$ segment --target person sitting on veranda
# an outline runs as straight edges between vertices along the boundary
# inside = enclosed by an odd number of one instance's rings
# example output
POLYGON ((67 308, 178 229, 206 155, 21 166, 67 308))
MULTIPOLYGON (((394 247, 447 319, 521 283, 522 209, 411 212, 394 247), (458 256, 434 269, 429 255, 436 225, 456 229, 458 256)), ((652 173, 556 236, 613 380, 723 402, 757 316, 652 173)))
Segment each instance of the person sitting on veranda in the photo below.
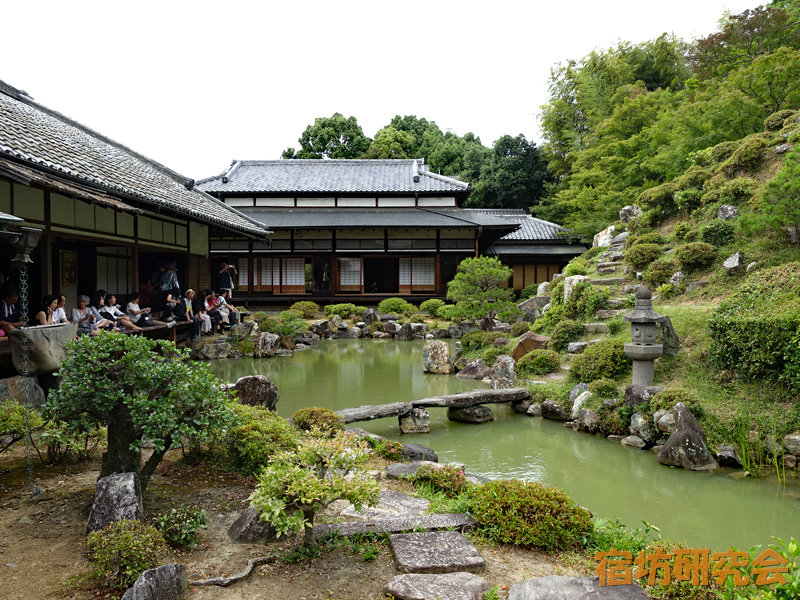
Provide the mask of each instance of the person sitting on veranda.
POLYGON ((49 294, 43 298, 39 311, 35 314, 34 321, 34 325, 50 325, 55 324, 54 318, 54 314, 57 308, 58 302, 58 296, 49 294))
POLYGON ((78 333, 84 335, 90 335, 95 336, 99 334, 99 327, 94 314, 88 306, 90 301, 87 295, 79 295, 77 302, 77 307, 72 310, 72 322, 78 325, 78 333))
POLYGON ((140 308, 139 301, 140 296, 139 292, 134 291, 130 296, 130 299, 126 306, 126 310, 125 311, 132 323, 136 324, 141 320, 142 316, 151 312, 151 307, 140 308))
POLYGON ((0 330, 6 335, 13 329, 22 328, 21 311, 18 303, 19 299, 19 292, 13 288, 9 288, 5 295, 0 316, 0 330))
POLYGON ((239 323, 240 319, 239 313, 234 308, 228 301, 229 299, 229 291, 224 289, 216 298, 217 302, 217 309, 220 313, 224 321, 227 321, 229 328, 239 323))
POLYGON ((53 319, 56 324, 61 323, 70 323, 70 321, 66 314, 65 308, 66 298, 64 294, 57 292, 53 293, 58 299, 57 307, 53 315, 53 319))
POLYGON ((134 324, 128 316, 120 310, 116 303, 116 297, 112 294, 108 294, 105 303, 104 312, 116 321, 117 326, 121 325, 133 331, 141 331, 142 329, 134 324))
POLYGON ((205 304, 205 295, 202 291, 198 294, 194 294, 192 289, 193 294, 192 303, 192 309, 194 314, 200 317, 202 321, 201 326, 201 334, 206 335, 211 335, 212 325, 211 317, 208 315, 205 304))
POLYGON ((103 296, 97 295, 93 297, 88 309, 95 318, 95 323, 98 327, 98 328, 118 331, 115 320, 105 317, 100 312, 105 305, 103 296))
POLYGON ((194 291, 189 289, 175 310, 176 320, 182 322, 191 322, 193 326, 192 329, 192 338, 197 341, 201 339, 201 328, 203 324, 203 320, 199 315, 195 315, 193 310, 192 303, 194 296, 194 291))
POLYGON ((217 309, 218 303, 214 291, 210 289, 205 289, 203 292, 205 296, 205 304, 206 312, 211 319, 213 324, 212 329, 214 333, 222 334, 223 330, 223 325, 222 323, 223 319, 221 314, 217 309))

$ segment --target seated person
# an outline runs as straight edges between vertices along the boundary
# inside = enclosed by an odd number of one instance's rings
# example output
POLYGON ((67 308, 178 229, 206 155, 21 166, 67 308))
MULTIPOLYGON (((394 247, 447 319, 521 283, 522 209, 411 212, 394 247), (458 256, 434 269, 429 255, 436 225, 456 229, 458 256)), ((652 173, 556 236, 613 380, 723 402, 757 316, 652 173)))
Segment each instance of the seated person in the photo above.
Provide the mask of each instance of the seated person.
POLYGON ((55 324, 54 318, 54 314, 57 308, 58 302, 58 296, 54 295, 45 295, 39 310, 35 315, 33 325, 50 325, 55 324))
POLYGON ((201 318, 201 333, 204 335, 211 335, 212 325, 211 318, 208 314, 205 305, 205 294, 201 291, 199 295, 195 295, 193 289, 186 292, 189 298, 189 291, 192 291, 191 298, 193 314, 201 318))
POLYGON ((213 322, 212 331, 214 333, 222 334, 223 330, 221 313, 217 310, 218 304, 214 291, 210 289, 206 289, 202 292, 205 294, 205 305, 206 313, 213 322))
POLYGON ((223 321, 227 322, 229 327, 239 323, 239 314, 228 301, 229 299, 229 291, 225 289, 216 297, 217 303, 217 309, 221 314, 223 321))
POLYGON ((89 307, 89 300, 88 296, 80 295, 77 301, 77 307, 72 310, 72 322, 78 325, 78 333, 84 335, 90 335, 95 336, 99 334, 99 328, 95 316, 89 307))
POLYGON ((53 319, 55 323, 70 323, 70 321, 67 317, 65 310, 66 299, 65 295, 55 291, 54 296, 58 297, 58 302, 57 307, 53 315, 53 319))
POLYGON ((132 323, 136 324, 141 320, 142 316, 151 312, 151 307, 143 308, 143 309, 139 307, 139 300, 140 296, 139 292, 133 292, 130 296, 130 300, 126 306, 126 312, 132 323))
POLYGON ((141 331, 142 329, 134 324, 128 316, 120 310, 116 304, 116 297, 112 294, 108 294, 106 297, 104 312, 115 320, 118 326, 121 325, 128 329, 135 331, 141 331))
POLYGON ((103 316, 100 311, 104 308, 105 305, 103 296, 95 295, 92 299, 91 303, 88 307, 88 309, 95 318, 95 324, 98 328, 118 331, 115 320, 103 316))
POLYGON ((185 296, 175 309, 176 320, 183 322, 190 321, 193 325, 193 329, 192 338, 195 340, 201 340, 201 328, 204 320, 199 316, 194 314, 192 303, 194 296, 194 290, 187 290, 187 291, 185 296))
POLYGON ((20 308, 18 304, 19 298, 19 292, 15 289, 9 288, 5 296, 0 314, 0 329, 6 334, 13 329, 22 327, 21 314, 20 308))

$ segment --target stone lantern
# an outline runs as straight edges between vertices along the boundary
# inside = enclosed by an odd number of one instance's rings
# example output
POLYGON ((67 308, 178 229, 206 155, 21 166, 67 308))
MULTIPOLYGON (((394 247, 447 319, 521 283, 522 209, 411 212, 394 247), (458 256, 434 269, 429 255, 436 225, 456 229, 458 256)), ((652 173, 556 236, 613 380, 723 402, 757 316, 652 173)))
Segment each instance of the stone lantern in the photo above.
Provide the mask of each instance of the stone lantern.
POLYGON ((632 343, 625 343, 624 348, 625 353, 633 362, 633 385, 651 386, 654 379, 654 360, 663 355, 664 349, 663 344, 655 344, 658 332, 657 323, 663 321, 664 317, 652 309, 652 293, 645 286, 640 286, 635 295, 635 309, 623 316, 624 320, 631 323, 631 333, 632 343))

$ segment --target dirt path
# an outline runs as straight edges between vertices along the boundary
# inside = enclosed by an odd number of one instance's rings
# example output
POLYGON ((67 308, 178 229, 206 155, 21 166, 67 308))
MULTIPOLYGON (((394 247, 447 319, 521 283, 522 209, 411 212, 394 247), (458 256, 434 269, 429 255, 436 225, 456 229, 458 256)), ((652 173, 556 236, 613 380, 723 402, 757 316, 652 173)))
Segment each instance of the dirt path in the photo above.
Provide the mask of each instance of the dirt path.
MULTIPOLYGON (((11 469, 0 477, 0 597, 4 600, 32 600, 64 597, 79 600, 110 598, 93 585, 63 587, 63 582, 89 571, 90 566, 83 555, 81 545, 99 471, 99 462, 68 467, 43 469, 37 460, 36 476, 45 493, 34 499, 29 499, 24 464, 19 451, 0 460, 0 472, 11 469)), ((190 552, 173 554, 164 561, 185 563, 190 580, 232 574, 243 570, 249 558, 297 548, 297 538, 266 546, 230 543, 226 530, 246 505, 252 482, 217 473, 181 469, 169 459, 177 458, 173 452, 162 464, 148 487, 146 506, 150 515, 181 504, 204 507, 211 518, 210 526, 201 533, 201 544, 190 552)), ((191 587, 189 599, 262 600, 294 599, 378 600, 384 583, 397 574, 390 551, 384 547, 373 562, 367 562, 351 548, 340 548, 294 565, 279 560, 257 567, 249 577, 228 587, 191 587)), ((503 588, 533 577, 560 573, 575 574, 571 569, 559 567, 551 558, 512 547, 476 544, 488 566, 482 577, 503 588)))

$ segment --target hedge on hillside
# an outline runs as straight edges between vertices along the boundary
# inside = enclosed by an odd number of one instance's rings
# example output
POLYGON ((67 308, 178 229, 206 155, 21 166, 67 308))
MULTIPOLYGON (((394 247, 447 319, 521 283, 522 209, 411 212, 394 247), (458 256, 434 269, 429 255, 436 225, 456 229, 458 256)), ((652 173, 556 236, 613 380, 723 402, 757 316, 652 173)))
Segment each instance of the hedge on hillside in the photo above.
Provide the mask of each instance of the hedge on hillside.
POLYGON ((749 281, 741 286, 730 299, 722 303, 713 316, 709 325, 712 342, 710 357, 712 363, 716 368, 732 370, 746 380, 783 381, 791 390, 800 390, 800 283, 800 263, 788 263, 752 275, 749 281))

